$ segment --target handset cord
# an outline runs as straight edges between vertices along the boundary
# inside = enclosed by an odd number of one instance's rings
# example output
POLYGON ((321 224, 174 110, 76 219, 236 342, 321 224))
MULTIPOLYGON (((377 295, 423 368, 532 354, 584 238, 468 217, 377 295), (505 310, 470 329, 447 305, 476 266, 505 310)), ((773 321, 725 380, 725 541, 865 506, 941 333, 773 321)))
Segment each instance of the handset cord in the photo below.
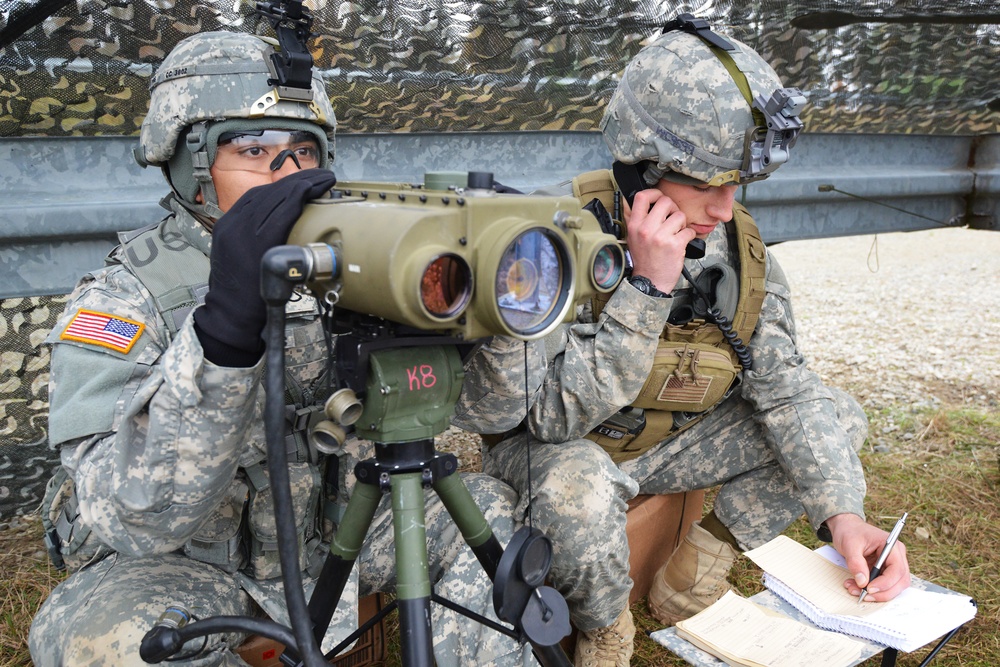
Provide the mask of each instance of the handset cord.
POLYGON ((525 429, 524 433, 525 441, 525 449, 527 472, 527 488, 528 500, 526 504, 527 512, 527 519, 526 524, 529 528, 533 528, 532 502, 533 497, 531 469, 531 451, 529 418, 530 404, 529 373, 527 341, 522 341, 524 369, 525 375, 525 429))
POLYGON ((682 273, 700 299, 705 303, 708 319, 718 326, 723 335, 734 350, 744 371, 751 371, 752 361, 750 351, 739 336, 733 329, 732 322, 716 307, 712 305, 709 295, 697 284, 687 268, 683 266, 682 273))

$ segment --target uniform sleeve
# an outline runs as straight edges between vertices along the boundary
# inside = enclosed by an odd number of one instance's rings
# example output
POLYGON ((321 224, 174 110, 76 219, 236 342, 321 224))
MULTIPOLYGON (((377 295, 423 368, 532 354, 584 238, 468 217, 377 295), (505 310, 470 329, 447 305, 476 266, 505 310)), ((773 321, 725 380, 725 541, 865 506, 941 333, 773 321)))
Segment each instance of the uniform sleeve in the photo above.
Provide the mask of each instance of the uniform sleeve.
MULTIPOLYGON (((560 442, 584 436, 610 415, 633 401, 641 389, 652 365, 658 338, 669 314, 670 300, 648 297, 625 282, 615 292, 596 321, 562 326, 542 341, 528 344, 529 427, 537 439, 547 442, 560 442)), ((466 364, 466 379, 455 424, 478 432, 495 433, 512 428, 523 420, 525 412, 525 349, 518 341, 496 339, 481 350, 466 364)))
POLYGON ((83 520, 109 546, 122 553, 140 555, 169 552, 183 545, 224 497, 254 418, 261 367, 246 369, 219 368, 205 361, 190 316, 169 345, 149 293, 124 269, 117 267, 90 275, 79 285, 49 340, 53 345, 50 385, 50 440, 61 447, 61 459, 74 479, 83 520), (128 352, 87 341, 90 334, 67 338, 70 321, 82 310, 142 325, 141 332, 128 352))
POLYGON ((839 422, 833 398, 817 374, 809 369, 796 344, 796 335, 788 285, 780 266, 769 253, 765 296, 761 317, 750 342, 753 369, 745 374, 742 395, 755 406, 755 419, 763 428, 765 436, 777 459, 800 490, 802 503, 815 530, 828 518, 838 513, 853 513, 864 517, 863 505, 865 485, 861 464, 846 432, 839 422))

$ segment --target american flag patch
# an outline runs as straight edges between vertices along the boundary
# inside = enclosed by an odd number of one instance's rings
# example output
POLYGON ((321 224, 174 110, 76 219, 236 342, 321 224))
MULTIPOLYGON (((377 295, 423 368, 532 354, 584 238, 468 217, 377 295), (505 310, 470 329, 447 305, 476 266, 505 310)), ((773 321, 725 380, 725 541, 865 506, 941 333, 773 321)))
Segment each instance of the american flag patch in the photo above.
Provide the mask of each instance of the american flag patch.
POLYGON ((124 353, 128 352, 139 338, 145 326, 141 323, 99 312, 81 309, 72 319, 60 336, 62 340, 70 340, 98 345, 124 353))

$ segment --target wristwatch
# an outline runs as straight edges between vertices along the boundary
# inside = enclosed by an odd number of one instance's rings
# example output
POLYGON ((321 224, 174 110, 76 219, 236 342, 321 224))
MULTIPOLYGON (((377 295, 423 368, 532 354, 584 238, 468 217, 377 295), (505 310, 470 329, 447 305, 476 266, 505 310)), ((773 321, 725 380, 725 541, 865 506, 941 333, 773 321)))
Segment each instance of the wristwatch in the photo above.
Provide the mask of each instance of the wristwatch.
POLYGON ((640 275, 632 275, 627 280, 637 289, 641 292, 652 297, 663 298, 669 298, 670 294, 664 292, 656 288, 650 279, 640 275))

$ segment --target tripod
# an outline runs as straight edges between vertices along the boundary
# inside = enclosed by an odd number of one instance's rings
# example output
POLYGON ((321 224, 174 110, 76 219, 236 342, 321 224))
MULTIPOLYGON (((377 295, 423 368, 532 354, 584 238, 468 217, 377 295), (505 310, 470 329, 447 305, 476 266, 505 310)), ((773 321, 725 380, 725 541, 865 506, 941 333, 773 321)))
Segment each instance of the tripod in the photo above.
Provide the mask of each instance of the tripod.
MULTIPOLYGON (((461 362, 455 345, 435 344, 433 339, 385 339, 358 346, 352 364, 357 378, 364 374, 366 401, 355 428, 359 435, 376 443, 376 457, 361 462, 354 468, 358 483, 349 501, 312 596, 306 605, 299 566, 295 517, 284 450, 284 309, 298 275, 296 249, 285 245, 266 254, 261 289, 268 307, 265 417, 270 479, 277 527, 282 576, 292 628, 260 619, 220 616, 189 622, 182 611, 169 609, 143 639, 140 654, 148 663, 174 656, 191 639, 222 631, 253 632, 286 644, 283 664, 319 667, 327 663, 319 648, 376 513, 383 492, 391 494, 397 577, 396 601, 372 620, 372 624, 394 608, 398 608, 403 666, 412 667, 434 664, 430 604, 434 601, 531 645, 537 658, 545 667, 571 664, 557 642, 570 632, 566 602, 554 589, 543 586, 551 560, 551 545, 536 529, 521 528, 505 552, 457 471, 457 458, 434 450, 434 436, 444 431, 461 389, 461 362), (423 496, 428 487, 437 494, 494 585, 494 605, 499 617, 515 626, 513 631, 433 594, 429 576, 423 496)), ((365 625, 329 652, 334 656, 369 627, 365 625)))

